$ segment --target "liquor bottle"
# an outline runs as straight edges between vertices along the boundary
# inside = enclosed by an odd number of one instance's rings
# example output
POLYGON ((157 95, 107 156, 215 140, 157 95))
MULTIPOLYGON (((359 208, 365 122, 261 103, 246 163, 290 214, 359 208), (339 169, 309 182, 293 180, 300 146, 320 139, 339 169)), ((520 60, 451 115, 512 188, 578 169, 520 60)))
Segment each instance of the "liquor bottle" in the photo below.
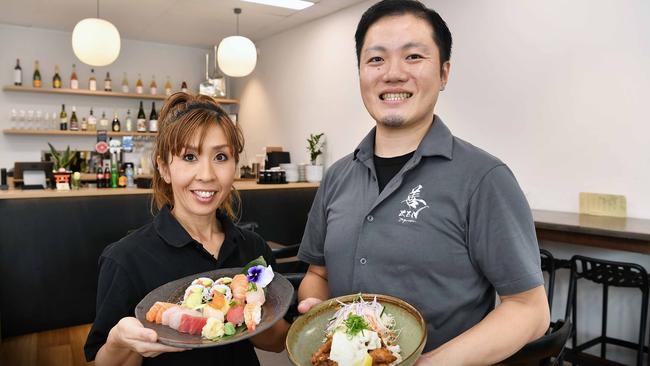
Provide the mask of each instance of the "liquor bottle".
POLYGON ((111 161, 110 182, 110 187, 113 188, 118 188, 118 173, 117 154, 111 154, 111 161))
POLYGON ((120 122, 117 115, 117 112, 114 112, 114 118, 112 122, 112 131, 115 132, 120 132, 121 128, 120 122))
POLYGON ((122 167, 119 171, 118 178, 118 187, 121 188, 126 188, 127 184, 127 178, 125 172, 125 171, 122 167))
POLYGON ((155 79, 155 75, 152 75, 152 79, 150 83, 150 94, 155 95, 157 94, 157 84, 155 79))
POLYGON ((150 114, 149 123, 149 132, 158 132, 158 115, 155 108, 155 102, 152 102, 152 109, 150 114))
POLYGON ((127 73, 125 71, 123 78, 121 86, 122 86, 122 92, 124 93, 128 93, 129 91, 129 86, 127 77, 127 73))
POLYGON ((138 73, 138 78, 136 84, 136 93, 139 94, 143 94, 143 83, 141 79, 141 75, 139 74, 138 73))
POLYGON ((78 89, 79 87, 78 78, 76 72, 76 66, 74 63, 72 66, 72 70, 70 82, 70 88, 73 89, 78 89))
POLYGON ((97 84, 94 72, 94 69, 91 69, 91 75, 89 79, 89 90, 94 91, 98 90, 97 89, 97 84))
POLYGON ((97 129, 97 120, 93 113, 93 109, 91 107, 90 112, 90 114, 88 118, 88 130, 91 131, 96 131, 97 129))
POLYGON ((170 77, 168 75, 166 81, 166 82, 164 86, 165 90, 165 95, 170 96, 172 93, 172 85, 170 81, 170 77))
POLYGON ((22 86, 22 69, 20 65, 19 59, 16 60, 16 65, 14 69, 14 85, 17 86, 22 86))
POLYGON ((104 175, 103 171, 101 167, 98 167, 97 169, 96 176, 96 180, 97 188, 104 188, 104 175))
POLYGON ((225 77, 220 71, 217 60, 217 54, 218 46, 214 45, 214 66, 213 71, 209 78, 210 82, 214 85, 214 97, 218 97, 225 98, 227 95, 227 82, 225 77))
POLYGON ((183 81, 181 85, 181 91, 187 93, 188 91, 188 89, 186 81, 183 81))
POLYGON ((133 122, 130 113, 130 109, 128 109, 127 112, 126 120, 125 121, 125 127, 127 132, 133 132, 133 122))
POLYGON ((111 170, 109 166, 106 166, 104 170, 104 178, 103 180, 104 188, 110 188, 111 186, 111 170))
POLYGON ((62 104, 62 109, 60 113, 60 130, 67 130, 68 128, 68 121, 67 114, 65 110, 65 106, 66 105, 62 104))
POLYGON ((55 73, 53 77, 53 82, 52 84, 53 88, 61 88, 62 86, 61 78, 59 74, 59 69, 58 65, 55 65, 55 73))
POLYGON ((98 130, 102 130, 107 131, 108 129, 108 121, 106 118, 105 112, 103 110, 102 112, 102 116, 99 122, 98 130))
POLYGON ((112 90, 112 81, 110 77, 110 73, 108 71, 106 74, 106 77, 104 81, 104 91, 111 92, 112 90))
POLYGON ((72 106, 72 114, 70 120, 70 130, 74 131, 78 131, 79 129, 79 125, 78 120, 76 114, 76 107, 74 106, 72 106))
POLYGON ((39 69, 39 61, 35 59, 35 63, 33 77, 33 87, 36 88, 41 88, 42 84, 41 75, 39 69))
POLYGON ((143 103, 144 102, 140 101, 139 109, 137 117, 137 132, 147 132, 147 128, 146 117, 143 107, 143 103))
POLYGON ((210 79, 209 70, 209 55, 207 52, 205 55, 205 80, 199 84, 199 94, 208 96, 213 97, 215 96, 215 89, 213 84, 210 79))
POLYGON ((83 131, 87 131, 88 129, 88 123, 86 118, 84 117, 83 116, 81 123, 81 130, 83 131))

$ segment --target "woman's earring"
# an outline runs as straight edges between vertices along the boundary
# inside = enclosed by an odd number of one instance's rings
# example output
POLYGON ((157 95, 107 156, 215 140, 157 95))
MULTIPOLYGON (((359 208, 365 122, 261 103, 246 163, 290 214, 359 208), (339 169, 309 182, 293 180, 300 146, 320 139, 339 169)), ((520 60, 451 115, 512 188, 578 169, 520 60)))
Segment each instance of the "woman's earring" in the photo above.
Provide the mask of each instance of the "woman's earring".
POLYGON ((445 89, 445 85, 442 85, 440 89, 440 91, 444 91, 445 89))

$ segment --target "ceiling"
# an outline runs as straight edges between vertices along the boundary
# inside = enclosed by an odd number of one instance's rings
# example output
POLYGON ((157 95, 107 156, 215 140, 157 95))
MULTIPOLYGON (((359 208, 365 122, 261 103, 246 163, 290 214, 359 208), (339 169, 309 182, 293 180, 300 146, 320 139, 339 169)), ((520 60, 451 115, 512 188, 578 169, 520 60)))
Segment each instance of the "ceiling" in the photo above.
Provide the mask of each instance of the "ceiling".
MULTIPOLYGON (((366 0, 311 0, 315 5, 301 11, 244 2, 240 0, 99 0, 99 16, 113 23, 119 30, 121 38, 206 48, 218 43, 222 38, 236 34, 236 17, 232 10, 237 7, 242 9, 239 19, 239 33, 257 41, 291 28, 327 15, 366 0)), ((92 0, 3 0, 0 23, 59 30, 71 32, 79 20, 97 16, 97 2, 92 0)))

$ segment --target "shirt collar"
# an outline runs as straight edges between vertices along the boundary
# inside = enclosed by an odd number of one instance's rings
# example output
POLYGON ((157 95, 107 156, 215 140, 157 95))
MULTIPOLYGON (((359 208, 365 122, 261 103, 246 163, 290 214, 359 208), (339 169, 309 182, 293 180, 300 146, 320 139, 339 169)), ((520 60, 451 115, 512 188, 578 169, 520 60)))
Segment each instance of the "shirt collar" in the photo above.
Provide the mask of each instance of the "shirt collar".
MULTIPOLYGON (((194 242, 194 240, 171 213, 171 209, 169 205, 165 205, 154 219, 154 226, 157 232, 164 242, 175 247, 182 247, 194 242)), ((244 239, 243 232, 230 219, 227 215, 219 211, 216 212, 217 219, 221 222, 225 235, 224 243, 231 241, 236 242, 240 239, 244 239)))
MULTIPOLYGON (((420 143, 416 151, 415 155, 422 156, 442 156, 450 160, 452 159, 453 147, 453 136, 447 127, 439 117, 435 115, 431 126, 420 143)), ((374 127, 363 139, 354 152, 354 158, 359 160, 364 161, 373 157, 376 131, 376 127, 374 127)))

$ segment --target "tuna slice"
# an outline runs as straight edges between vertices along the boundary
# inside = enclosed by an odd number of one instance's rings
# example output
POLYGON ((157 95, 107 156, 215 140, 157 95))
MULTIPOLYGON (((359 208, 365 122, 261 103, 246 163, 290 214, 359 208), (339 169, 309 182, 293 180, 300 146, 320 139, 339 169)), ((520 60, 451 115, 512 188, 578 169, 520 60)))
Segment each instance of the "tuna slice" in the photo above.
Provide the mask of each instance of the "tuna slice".
POLYGON ((208 319, 200 316, 194 316, 186 314, 182 314, 181 321, 179 326, 178 331, 184 333, 188 333, 194 335, 200 335, 203 327, 204 327, 208 319))

